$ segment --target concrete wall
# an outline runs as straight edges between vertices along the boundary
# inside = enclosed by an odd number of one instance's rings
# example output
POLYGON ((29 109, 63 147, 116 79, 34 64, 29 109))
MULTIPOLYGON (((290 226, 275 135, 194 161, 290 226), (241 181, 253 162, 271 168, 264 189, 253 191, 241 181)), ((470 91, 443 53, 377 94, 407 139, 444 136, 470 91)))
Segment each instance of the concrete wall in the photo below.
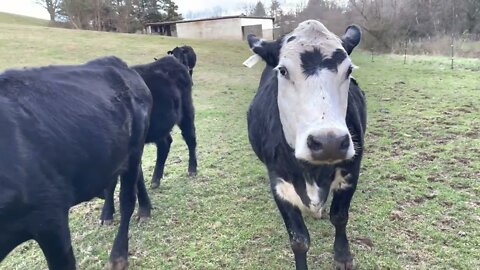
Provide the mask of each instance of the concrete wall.
POLYGON ((201 21, 181 23, 176 23, 177 36, 180 38, 187 38, 210 39, 229 39, 242 40, 242 34, 240 22, 241 18, 229 18, 231 19, 211 20, 201 21))
POLYGON ((262 25, 260 24, 256 25, 252 25, 242 26, 242 31, 243 39, 246 40, 249 34, 252 34, 258 37, 263 37, 263 32, 262 25))
POLYGON ((241 18, 241 26, 256 25, 260 24, 262 25, 263 33, 263 38, 266 39, 273 39, 273 20, 269 19, 259 19, 245 18, 241 18))
POLYGON ((179 23, 176 24, 176 36, 180 38, 209 39, 225 39, 242 40, 242 26, 258 25, 262 25, 262 36, 266 39, 273 39, 273 20, 269 19, 234 18, 230 18, 226 19, 210 20, 179 23))

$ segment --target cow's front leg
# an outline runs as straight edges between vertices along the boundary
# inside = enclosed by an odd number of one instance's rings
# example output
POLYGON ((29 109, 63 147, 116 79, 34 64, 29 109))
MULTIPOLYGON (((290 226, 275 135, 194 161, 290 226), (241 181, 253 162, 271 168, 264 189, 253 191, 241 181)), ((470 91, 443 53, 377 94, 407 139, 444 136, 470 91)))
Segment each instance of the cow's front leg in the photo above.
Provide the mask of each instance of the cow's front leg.
POLYGON ((347 178, 348 185, 333 191, 333 198, 330 210, 330 221, 335 227, 334 254, 336 269, 347 270, 355 269, 354 261, 349 248, 349 244, 346 233, 346 228, 348 221, 349 209, 352 197, 355 191, 357 179, 358 179, 358 172, 355 177, 348 173, 347 178))
POLYGON ((310 242, 310 238, 308 230, 304 222, 302 214, 299 208, 280 196, 277 192, 276 186, 279 182, 275 173, 269 173, 270 177, 272 193, 278 208, 281 214, 285 224, 285 226, 289 235, 291 248, 294 254, 296 269, 301 270, 308 269, 307 262, 307 253, 309 249, 310 242))

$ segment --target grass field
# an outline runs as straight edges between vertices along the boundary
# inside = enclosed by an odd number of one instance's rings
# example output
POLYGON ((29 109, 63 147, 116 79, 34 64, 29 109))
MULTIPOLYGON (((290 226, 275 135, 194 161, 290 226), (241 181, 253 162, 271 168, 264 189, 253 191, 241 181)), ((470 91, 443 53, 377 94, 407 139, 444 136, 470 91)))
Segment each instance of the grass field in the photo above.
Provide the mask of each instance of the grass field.
MULTIPOLYGON (((199 57, 194 76, 194 98, 198 139, 199 175, 195 178, 187 178, 187 149, 176 128, 174 132, 174 141, 160 189, 149 192, 155 206, 152 219, 145 224, 132 221, 130 235, 130 269, 294 269, 293 259, 283 222, 271 197, 265 170, 250 148, 246 131, 246 111, 256 89, 263 63, 249 70, 240 64, 251 54, 243 42, 183 40, 150 36, 78 31, 0 23, 0 69, 37 65, 81 63, 98 56, 114 54, 126 60, 129 64, 146 63, 175 46, 186 43, 194 47, 199 57)), ((352 202, 348 232, 359 269, 480 269, 480 98, 480 60, 458 60, 457 70, 449 70, 447 58, 419 58, 404 65, 401 56, 379 56, 371 63, 368 53, 355 52, 352 59, 361 68, 353 73, 367 95, 369 120, 362 173, 357 191, 352 202)), ((79 269, 100 269, 106 264, 117 227, 99 227, 98 222, 102 201, 94 200, 71 209, 70 222, 73 245, 79 269)), ((312 243, 308 260, 311 269, 331 269, 333 265, 333 228, 328 220, 317 220, 307 217, 306 222, 311 234, 312 243)), ((16 248, 0 265, 0 269, 46 269, 46 263, 37 244, 30 241, 16 248)), ((148 182, 153 171, 155 153, 153 146, 147 146, 143 165, 148 182)))

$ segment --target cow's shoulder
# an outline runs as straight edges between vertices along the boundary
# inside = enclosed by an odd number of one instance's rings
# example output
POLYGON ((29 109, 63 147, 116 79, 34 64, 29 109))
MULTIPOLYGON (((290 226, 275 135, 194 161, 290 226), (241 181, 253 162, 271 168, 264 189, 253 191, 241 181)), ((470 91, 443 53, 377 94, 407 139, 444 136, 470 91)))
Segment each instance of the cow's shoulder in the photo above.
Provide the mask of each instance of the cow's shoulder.
POLYGON ((151 63, 142 65, 138 65, 133 67, 146 81, 151 80, 165 80, 167 79, 181 88, 191 88, 191 79, 187 68, 173 56, 169 55, 161 58, 151 63))
POLYGON ((127 69, 129 68, 127 64, 121 59, 115 56, 105 56, 107 57, 103 57, 92 60, 84 64, 86 66, 108 66, 115 67, 121 69, 127 69))

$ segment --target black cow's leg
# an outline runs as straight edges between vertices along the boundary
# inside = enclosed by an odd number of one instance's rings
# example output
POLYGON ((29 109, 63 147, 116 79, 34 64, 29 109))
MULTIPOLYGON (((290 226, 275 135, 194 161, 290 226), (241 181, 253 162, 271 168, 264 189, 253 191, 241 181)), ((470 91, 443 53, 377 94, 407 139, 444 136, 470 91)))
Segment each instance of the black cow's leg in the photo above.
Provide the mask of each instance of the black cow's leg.
POLYGON ((355 191, 356 185, 358 178, 358 170, 350 175, 349 176, 348 181, 351 186, 344 189, 334 191, 330 211, 330 221, 335 227, 334 254, 334 258, 336 266, 336 269, 345 270, 350 270, 355 268, 352 255, 349 248, 349 244, 346 233, 346 226, 348 222, 348 217, 351 200, 355 191))
POLYGON ((196 134, 194 120, 194 111, 193 106, 187 109, 189 110, 184 110, 184 116, 183 116, 179 126, 181 130, 182 135, 188 147, 189 151, 189 163, 188 170, 189 176, 196 176, 197 172, 197 168, 196 147, 197 143, 196 142, 196 134))
MULTIPOLYGON (((68 208, 63 213, 51 219, 45 220, 39 223, 45 224, 45 226, 35 233, 35 238, 43 252, 47 260, 48 266, 50 270, 57 270, 76 269, 76 265, 71 242, 70 233, 68 225, 68 208)), ((50 217, 51 213, 49 213, 50 217)))
POLYGON ((104 203, 101 214, 100 219, 100 224, 103 225, 109 225, 113 224, 113 215, 115 211, 114 200, 114 192, 118 181, 116 178, 104 191, 104 203))
POLYGON ((26 234, 20 234, 16 232, 10 232, 2 230, 0 237, 0 262, 16 247, 22 243, 30 239, 30 237, 26 234))
POLYGON ((147 219, 151 217, 151 212, 152 206, 145 185, 143 174, 143 170, 140 169, 138 178, 137 183, 137 188, 138 200, 139 204, 138 217, 139 221, 142 221, 147 219))
POLYGON ((169 135, 165 138, 160 139, 156 144, 157 148, 157 156, 156 163, 151 183, 151 188, 153 189, 158 188, 160 184, 160 180, 163 178, 165 163, 169 153, 171 144, 173 140, 170 134, 167 134, 169 135))
POLYGON ((135 207, 136 197, 136 190, 137 180, 141 169, 140 166, 141 152, 139 156, 130 158, 129 169, 121 177, 120 202, 120 211, 121 215, 120 224, 110 255, 110 269, 119 270, 123 270, 128 268, 128 240, 129 224, 135 207))
POLYGON ((304 222, 303 217, 299 208, 286 201, 279 197, 275 190, 275 186, 277 181, 275 173, 269 173, 270 177, 271 187, 273 196, 284 221, 289 237, 292 250, 294 254, 296 269, 299 270, 304 270, 308 269, 307 262, 307 253, 309 249, 310 243, 310 238, 308 230, 304 222))

